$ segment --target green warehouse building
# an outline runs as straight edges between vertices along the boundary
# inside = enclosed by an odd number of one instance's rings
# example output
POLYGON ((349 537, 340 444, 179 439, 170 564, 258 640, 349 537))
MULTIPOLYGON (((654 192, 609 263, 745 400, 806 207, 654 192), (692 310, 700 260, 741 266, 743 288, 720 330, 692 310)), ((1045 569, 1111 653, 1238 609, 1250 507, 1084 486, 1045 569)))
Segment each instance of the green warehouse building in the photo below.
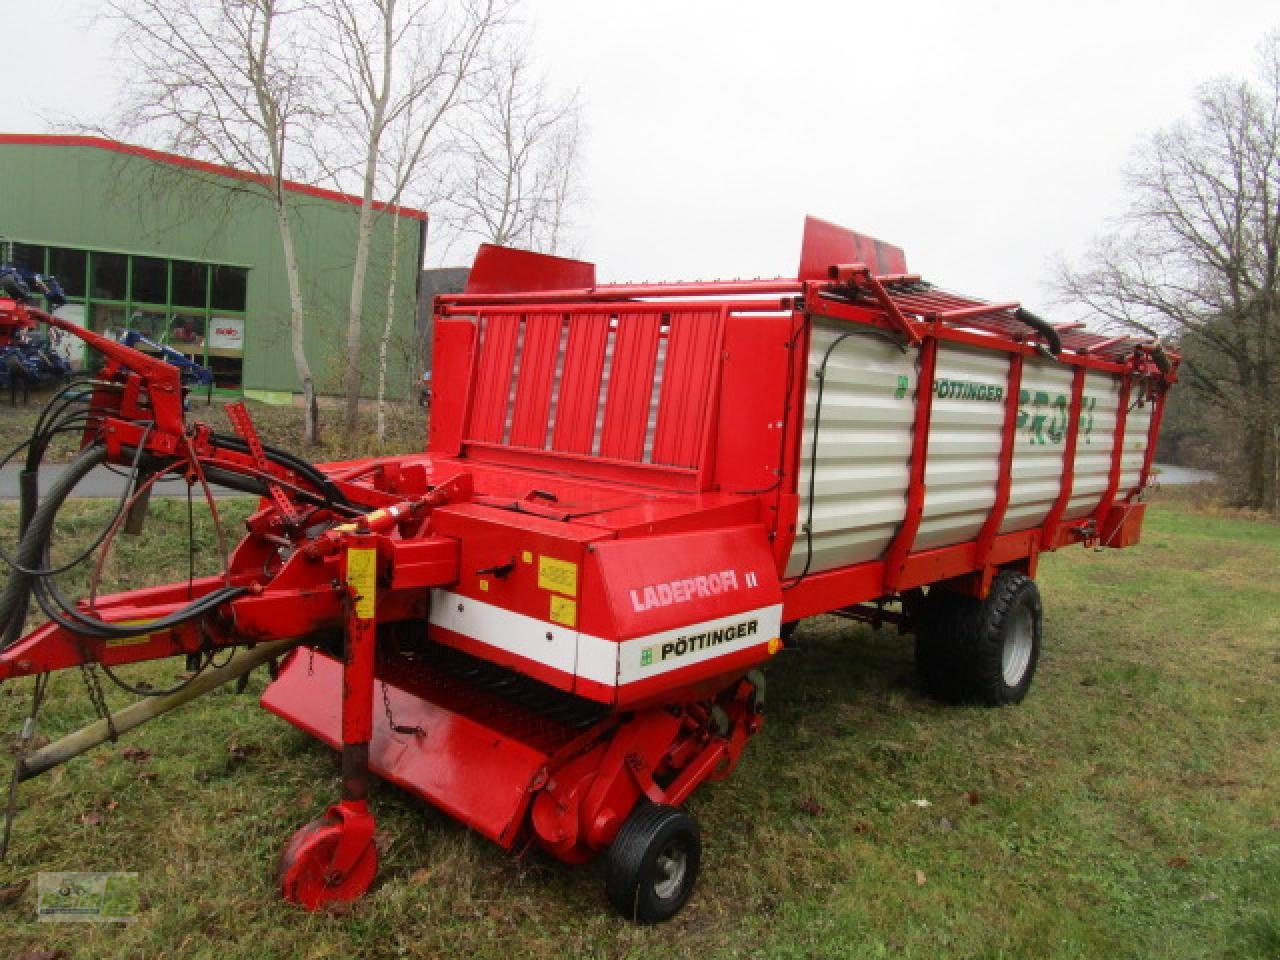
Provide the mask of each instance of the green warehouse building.
MULTIPOLYGON (((290 302, 279 232, 268 194, 254 174, 96 137, 0 134, 0 243, 18 264, 58 277, 70 300, 57 314, 114 336, 129 328, 190 355, 213 370, 217 389, 271 402, 288 403, 300 388, 290 347, 290 302)), ((339 394, 360 198, 290 182, 286 189, 303 286, 308 356, 320 394, 339 394)), ((389 351, 389 396, 407 398, 421 353, 415 332, 415 311, 426 225, 422 211, 378 205, 375 220, 363 322, 366 393, 375 391, 378 344, 386 319, 388 285, 395 270, 397 295, 389 351), (398 218, 396 263, 391 263, 393 228, 398 218)))

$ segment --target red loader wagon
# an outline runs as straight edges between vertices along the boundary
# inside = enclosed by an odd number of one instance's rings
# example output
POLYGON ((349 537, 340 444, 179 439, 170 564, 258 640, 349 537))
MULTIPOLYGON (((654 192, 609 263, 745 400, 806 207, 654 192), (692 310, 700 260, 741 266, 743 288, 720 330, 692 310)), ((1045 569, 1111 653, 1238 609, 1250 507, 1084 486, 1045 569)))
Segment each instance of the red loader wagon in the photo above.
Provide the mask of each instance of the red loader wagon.
POLYGON ((509 851, 532 842, 568 863, 607 853, 607 897, 624 916, 645 923, 671 918, 689 898, 700 863, 699 828, 680 807, 702 782, 727 777, 765 717, 763 667, 787 642, 798 620, 827 612, 914 630, 919 677, 933 695, 999 705, 1021 701, 1033 677, 1041 643, 1041 604, 1033 578, 1040 553, 1068 544, 1127 546, 1138 541, 1162 408, 1179 360, 1156 344, 1047 323, 1013 303, 987 303, 943 291, 909 273, 898 248, 810 218, 795 279, 644 285, 597 285, 592 264, 488 246, 480 250, 465 293, 436 299, 430 439, 426 453, 316 466, 261 444, 243 407, 232 405, 237 437, 186 424, 174 368, 70 326, 108 356, 87 403, 43 421, 84 429, 84 449, 55 486, 38 498, 30 479, 48 438, 38 429, 28 453, 18 565, 0 599, 0 679, 87 665, 93 676, 126 663, 184 654, 200 669, 194 679, 25 756, 17 774, 23 779, 265 662, 274 665, 262 706, 342 752, 342 798, 286 844, 277 872, 283 895, 307 907, 360 896, 374 880, 377 856, 366 796, 371 772, 434 804, 509 851), (54 514, 79 477, 104 461, 129 467, 134 484, 104 539, 133 524, 155 479, 176 473, 197 486, 218 483, 262 497, 222 575, 77 602, 58 591, 47 561, 54 514), (34 600, 50 622, 22 637, 24 614, 34 600), (224 667, 210 663, 227 646, 247 647, 224 667))

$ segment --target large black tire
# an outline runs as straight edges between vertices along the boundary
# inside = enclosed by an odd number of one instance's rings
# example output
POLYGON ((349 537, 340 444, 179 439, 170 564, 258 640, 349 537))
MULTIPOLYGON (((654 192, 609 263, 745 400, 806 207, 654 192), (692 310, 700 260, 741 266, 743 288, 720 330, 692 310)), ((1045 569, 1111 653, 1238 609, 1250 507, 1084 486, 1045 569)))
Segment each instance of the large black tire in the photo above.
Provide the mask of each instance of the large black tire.
POLYGON ((696 822, 681 810, 670 806, 641 802, 625 822, 608 852, 607 864, 606 893, 614 908, 624 917, 636 923, 649 924, 666 921, 680 911, 692 893, 700 864, 700 835, 696 822))
POLYGON ((988 597, 982 601, 934 587, 925 598, 916 635, 916 666, 923 687, 929 695, 946 702, 976 701, 993 707, 1021 702, 1030 687, 1039 658, 1042 635, 1042 608, 1038 590, 1033 580, 1015 571, 1003 571, 994 578, 988 597))
POLYGON ((977 623, 980 601, 936 587, 931 589, 920 604, 915 633, 915 660, 917 673, 924 691, 930 696, 946 703, 955 703, 964 699, 970 692, 966 666, 967 643, 977 623))
POLYGON ((968 655, 971 691, 974 698, 990 706, 1002 706, 1021 702, 1032 684, 1041 649, 1043 612, 1038 588, 1031 578, 1013 571, 1003 571, 995 578, 988 596, 982 604, 976 628, 970 638, 968 655))

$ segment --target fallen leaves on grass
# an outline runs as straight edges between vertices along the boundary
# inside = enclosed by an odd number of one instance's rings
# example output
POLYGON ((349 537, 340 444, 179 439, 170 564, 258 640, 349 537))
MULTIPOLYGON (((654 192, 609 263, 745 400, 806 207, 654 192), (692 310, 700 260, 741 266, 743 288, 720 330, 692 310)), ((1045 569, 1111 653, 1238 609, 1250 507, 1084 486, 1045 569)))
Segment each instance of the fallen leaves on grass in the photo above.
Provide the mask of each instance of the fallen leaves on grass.
POLYGON ((153 756, 152 752, 143 748, 135 746, 125 747, 121 752, 121 756, 126 760, 136 763, 141 763, 147 761, 153 756))
POLYGON ((17 900, 22 894, 28 886, 30 880, 24 879, 6 886, 0 887, 0 904, 8 904, 17 900))
POLYGON ((805 797, 797 802, 797 808, 802 812, 814 817, 819 817, 824 815, 827 810, 812 797, 805 797))
POLYGON ((242 761, 260 752, 261 748, 259 746, 251 744, 241 744, 233 740, 228 746, 228 752, 233 761, 242 761))
POLYGON ((65 960, 68 956, 67 951, 60 949, 51 950, 33 949, 17 954, 13 960, 65 960))

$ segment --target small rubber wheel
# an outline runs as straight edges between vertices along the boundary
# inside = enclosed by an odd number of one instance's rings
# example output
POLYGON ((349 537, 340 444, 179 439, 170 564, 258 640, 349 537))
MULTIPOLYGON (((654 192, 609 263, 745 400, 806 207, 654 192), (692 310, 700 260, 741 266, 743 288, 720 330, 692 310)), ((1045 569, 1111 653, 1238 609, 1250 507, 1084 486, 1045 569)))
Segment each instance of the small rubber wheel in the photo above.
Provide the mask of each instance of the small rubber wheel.
POLYGON ((632 813, 622 827, 608 852, 606 892, 611 903, 622 916, 636 923, 649 924, 666 921, 679 912, 691 895, 700 865, 700 835, 696 822, 681 810, 667 805, 641 803, 632 813))
POLYGON ((1043 612, 1038 588, 1031 578, 1013 571, 1004 571, 996 576, 988 596, 981 606, 975 628, 969 641, 970 692, 974 698, 990 706, 1001 706, 1021 702, 1030 687, 1037 666, 1041 648, 1043 612))
POLYGON ((915 659, 917 675, 926 694, 943 702, 954 703, 964 699, 971 691, 967 661, 970 655, 968 643, 976 626, 982 603, 973 598, 935 587, 931 589, 918 606, 915 645, 915 659))
POLYGON ((376 876, 378 863, 376 846, 371 839, 351 869, 344 875, 336 877, 329 874, 329 866, 338 844, 342 829, 342 823, 322 817, 297 830, 282 852, 276 873, 277 884, 284 898, 309 910, 315 910, 331 902, 347 902, 357 899, 368 890, 376 876))

